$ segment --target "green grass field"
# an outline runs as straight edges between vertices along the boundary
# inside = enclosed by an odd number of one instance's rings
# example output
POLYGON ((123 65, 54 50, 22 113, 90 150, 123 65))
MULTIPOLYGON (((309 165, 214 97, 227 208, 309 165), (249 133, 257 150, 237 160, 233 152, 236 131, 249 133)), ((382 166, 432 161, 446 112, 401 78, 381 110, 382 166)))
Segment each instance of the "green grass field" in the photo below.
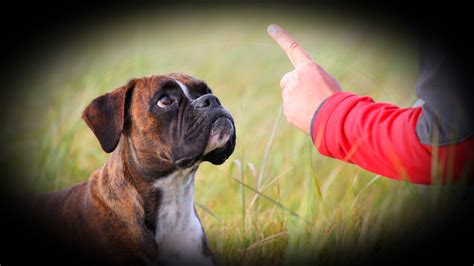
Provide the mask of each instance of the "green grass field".
POLYGON ((318 63, 337 78, 345 90, 372 97, 377 101, 389 102, 405 107, 412 105, 416 99, 414 88, 418 71, 418 64, 415 40, 409 35, 384 29, 382 24, 330 13, 298 10, 248 8, 236 10, 163 10, 128 14, 90 25, 68 35, 64 42, 52 44, 45 60, 38 60, 31 66, 26 80, 19 81, 23 97, 15 106, 20 111, 7 127, 8 148, 23 185, 34 191, 52 191, 62 189, 87 179, 90 173, 104 163, 107 157, 89 129, 81 119, 81 112, 92 99, 125 84, 130 78, 174 72, 184 72, 206 81, 234 117, 237 129, 237 145, 234 154, 221 167, 203 163, 196 176, 196 204, 212 248, 222 263, 271 265, 291 263, 292 259, 309 257, 326 264, 346 259, 355 259, 367 252, 382 252, 395 239, 417 229, 417 225, 429 221, 437 208, 438 194, 430 193, 428 197, 414 185, 381 177, 354 166, 321 156, 312 146, 310 138, 288 124, 281 112, 280 77, 293 68, 286 56, 266 33, 267 24, 276 23, 286 28, 318 63), (26 89, 20 84, 31 84, 26 89), (30 154, 26 158, 18 154, 30 154))

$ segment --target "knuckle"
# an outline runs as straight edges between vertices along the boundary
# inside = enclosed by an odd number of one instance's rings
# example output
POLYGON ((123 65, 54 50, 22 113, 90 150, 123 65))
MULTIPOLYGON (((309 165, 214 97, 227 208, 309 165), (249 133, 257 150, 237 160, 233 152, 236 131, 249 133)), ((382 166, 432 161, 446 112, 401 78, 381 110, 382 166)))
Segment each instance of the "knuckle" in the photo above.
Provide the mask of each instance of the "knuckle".
POLYGON ((291 104, 289 102, 285 101, 283 103, 283 112, 285 116, 287 119, 288 120, 292 120, 291 104))
POLYGON ((293 77, 296 82, 298 82, 300 80, 302 73, 299 72, 301 71, 296 71, 293 73, 293 77))
POLYGON ((280 81, 280 86, 282 89, 286 88, 291 81, 293 77, 293 73, 291 72, 289 72, 285 74, 280 81))
POLYGON ((299 43, 293 40, 288 46, 288 50, 291 51, 300 47, 299 43))
POLYGON ((286 111, 288 112, 284 112, 285 117, 286 119, 289 123, 293 123, 294 120, 291 114, 289 113, 291 112, 286 111))

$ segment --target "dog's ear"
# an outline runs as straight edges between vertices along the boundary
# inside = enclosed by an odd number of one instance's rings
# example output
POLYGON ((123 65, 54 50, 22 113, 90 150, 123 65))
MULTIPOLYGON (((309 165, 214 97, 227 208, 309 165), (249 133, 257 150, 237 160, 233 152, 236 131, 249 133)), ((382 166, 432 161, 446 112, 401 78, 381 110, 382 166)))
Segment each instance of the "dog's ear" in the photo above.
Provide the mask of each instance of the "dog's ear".
POLYGON ((105 152, 110 153, 115 149, 119 142, 122 130, 124 126, 126 111, 126 106, 127 98, 129 98, 135 85, 135 80, 131 80, 128 84, 94 99, 86 108, 83 112, 82 118, 93 132, 99 141, 102 148, 105 152))

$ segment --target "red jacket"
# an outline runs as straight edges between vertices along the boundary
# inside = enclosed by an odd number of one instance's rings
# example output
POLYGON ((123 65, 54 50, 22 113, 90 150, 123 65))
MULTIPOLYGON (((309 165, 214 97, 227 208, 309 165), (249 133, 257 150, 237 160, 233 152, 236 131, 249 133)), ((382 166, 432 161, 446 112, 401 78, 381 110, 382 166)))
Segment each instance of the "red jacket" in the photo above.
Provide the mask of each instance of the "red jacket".
POLYGON ((443 182, 458 181, 463 175, 468 176, 472 171, 471 163, 473 158, 474 138, 457 143, 438 147, 421 143, 416 130, 417 124, 423 113, 422 107, 412 108, 402 108, 386 103, 377 103, 368 97, 362 97, 346 92, 339 92, 328 98, 322 105, 313 119, 311 131, 313 142, 321 154, 355 164, 367 170, 390 178, 424 184, 430 184, 438 179, 443 182))

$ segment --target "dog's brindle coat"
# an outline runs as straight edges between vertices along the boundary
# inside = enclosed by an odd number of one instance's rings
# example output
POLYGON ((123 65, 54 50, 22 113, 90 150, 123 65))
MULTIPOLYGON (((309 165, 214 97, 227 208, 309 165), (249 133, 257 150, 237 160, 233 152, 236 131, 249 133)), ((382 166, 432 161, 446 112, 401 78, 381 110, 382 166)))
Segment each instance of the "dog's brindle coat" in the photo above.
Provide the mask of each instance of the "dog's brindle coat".
POLYGON ((200 162, 207 161, 216 164, 222 164, 233 151, 235 146, 235 128, 231 115, 223 107, 204 82, 183 74, 172 74, 164 76, 154 76, 133 80, 124 86, 97 98, 84 110, 83 118, 96 136, 104 150, 111 154, 103 167, 93 172, 88 181, 63 191, 41 195, 35 206, 55 226, 59 226, 59 232, 87 252, 100 255, 102 259, 118 264, 214 264, 214 256, 208 246, 206 237, 194 207, 194 175, 200 162))

